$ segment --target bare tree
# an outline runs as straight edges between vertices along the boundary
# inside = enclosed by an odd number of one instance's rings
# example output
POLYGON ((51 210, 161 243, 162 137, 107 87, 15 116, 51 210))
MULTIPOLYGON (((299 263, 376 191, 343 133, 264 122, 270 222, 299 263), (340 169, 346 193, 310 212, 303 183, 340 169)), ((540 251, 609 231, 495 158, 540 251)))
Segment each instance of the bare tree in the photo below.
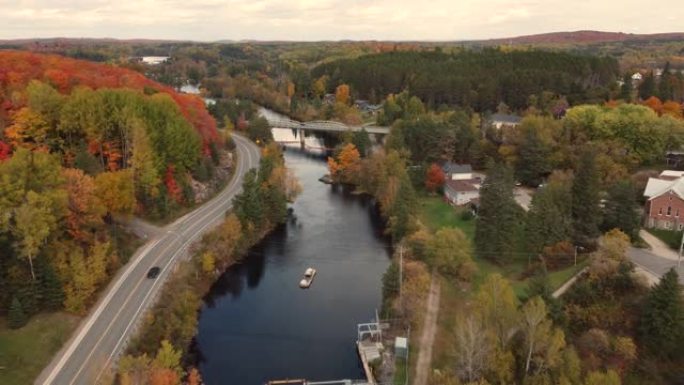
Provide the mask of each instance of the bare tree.
POLYGON ((460 378, 469 382, 475 381, 479 379, 485 369, 490 351, 490 344, 488 340, 486 331, 480 322, 474 316, 470 316, 458 324, 456 331, 457 345, 457 354, 456 369, 460 378))

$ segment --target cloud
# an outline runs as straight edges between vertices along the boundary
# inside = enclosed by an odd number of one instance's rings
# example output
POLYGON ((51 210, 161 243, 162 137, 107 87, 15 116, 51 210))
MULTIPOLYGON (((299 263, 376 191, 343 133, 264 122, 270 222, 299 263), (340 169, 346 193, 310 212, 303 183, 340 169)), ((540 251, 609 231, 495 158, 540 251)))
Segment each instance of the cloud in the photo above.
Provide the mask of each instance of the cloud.
POLYGON ((352 39, 405 40, 455 40, 512 36, 553 31, 587 29, 619 31, 660 32, 682 30, 680 20, 684 19, 684 9, 678 1, 662 0, 647 7, 634 0, 575 1, 545 0, 433 0, 429 1, 387 0, 192 0, 22 0, 14 1, 0 0, 0 38, 17 38, 59 36, 78 37, 156 38, 200 40, 241 39, 282 40, 329 40, 352 39))

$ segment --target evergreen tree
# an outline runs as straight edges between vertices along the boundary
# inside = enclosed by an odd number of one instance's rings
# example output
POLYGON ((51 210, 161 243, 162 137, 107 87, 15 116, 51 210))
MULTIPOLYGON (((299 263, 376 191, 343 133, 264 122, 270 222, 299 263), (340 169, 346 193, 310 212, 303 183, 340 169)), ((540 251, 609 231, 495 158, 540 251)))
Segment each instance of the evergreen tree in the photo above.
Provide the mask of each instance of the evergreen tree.
POLYGON ((243 191, 234 198, 233 203, 234 211, 245 229, 248 225, 250 222, 252 225, 259 224, 263 215, 260 196, 259 182, 258 182, 256 170, 252 169, 245 174, 243 178, 243 191))
POLYGON ((670 64, 671 63, 667 62, 664 68, 661 76, 658 83, 658 97, 664 102, 673 99, 672 74, 670 72, 670 64))
POLYGON ((639 86, 639 97, 643 100, 645 100, 652 96, 655 96, 656 92, 656 85, 654 75, 652 71, 643 78, 642 82, 639 86))
POLYGON ((631 102, 632 100, 632 83, 631 76, 627 73, 626 73, 623 78, 623 83, 620 90, 620 99, 626 102, 631 102))
POLYGON ((549 156, 550 152, 548 147, 541 139, 537 130, 530 127, 524 131, 524 139, 520 144, 518 150, 518 159, 515 170, 516 176, 521 183, 530 186, 535 187, 542 183, 543 177, 550 172, 549 156))
POLYGON ((572 232, 571 208, 568 203, 571 199, 571 194, 569 186, 552 182, 541 189, 533 196, 529 212, 526 218, 526 238, 528 250, 536 253, 540 252, 543 248, 571 238, 572 232))
POLYGON ((478 214, 475 235, 475 241, 476 251, 479 256, 500 263, 505 263, 512 258, 515 247, 516 235, 519 225, 519 215, 520 209, 514 199, 513 192, 513 180, 510 170, 502 164, 495 164, 490 171, 480 190, 480 206, 478 214))
POLYGON ((576 173, 572 187, 572 213, 574 236, 575 243, 586 246, 590 246, 599 234, 599 226, 601 219, 598 172, 595 163, 595 155, 593 150, 586 150, 580 156, 576 173))
POLYGON ((13 329, 17 329, 23 327, 27 323, 28 319, 23 310, 21 303, 15 295, 12 300, 8 315, 8 323, 9 327, 13 329))
POLYGON ((619 229, 629 236, 633 241, 638 235, 640 218, 639 211, 639 206, 636 201, 636 197, 632 183, 628 179, 614 184, 609 191, 609 197, 605 204, 603 226, 603 231, 608 231, 615 228, 619 229))
POLYGON ((653 287, 647 296, 642 312, 640 331, 642 342, 652 352, 657 355, 672 356, 679 354, 684 347, 684 299, 682 295, 682 289, 678 282, 678 275, 673 268, 665 274, 657 285, 653 287))
POLYGON ((361 130, 353 133, 352 142, 359 152, 361 156, 365 158, 370 152, 372 147, 372 143, 369 134, 363 127, 361 130))
POLYGON ((41 281, 43 296, 43 305, 49 310, 59 310, 63 305, 65 296, 62 284, 58 276, 50 264, 41 259, 41 266, 40 264, 42 278, 41 281))

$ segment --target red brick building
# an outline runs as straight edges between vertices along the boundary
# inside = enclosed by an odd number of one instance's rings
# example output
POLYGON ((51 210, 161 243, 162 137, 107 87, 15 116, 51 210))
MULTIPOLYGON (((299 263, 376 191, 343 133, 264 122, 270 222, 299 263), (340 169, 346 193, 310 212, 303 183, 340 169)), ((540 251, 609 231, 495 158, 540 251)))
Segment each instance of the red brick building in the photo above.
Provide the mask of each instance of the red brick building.
POLYGON ((664 171, 659 178, 650 178, 643 195, 648 198, 645 207, 645 221, 644 225, 649 228, 654 228, 672 230, 684 230, 684 177, 672 178, 672 172, 664 171))

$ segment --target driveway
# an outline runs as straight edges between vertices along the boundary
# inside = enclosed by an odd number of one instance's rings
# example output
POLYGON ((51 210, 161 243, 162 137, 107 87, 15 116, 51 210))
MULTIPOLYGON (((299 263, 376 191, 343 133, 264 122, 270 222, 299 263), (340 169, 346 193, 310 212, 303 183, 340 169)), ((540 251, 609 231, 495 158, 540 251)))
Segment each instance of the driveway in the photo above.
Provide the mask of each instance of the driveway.
POLYGON ((664 275, 669 270, 674 267, 678 274, 680 283, 684 285, 684 263, 678 267, 678 262, 674 260, 657 255, 650 251, 644 249, 632 248, 628 249, 627 256, 639 268, 658 279, 664 275))

